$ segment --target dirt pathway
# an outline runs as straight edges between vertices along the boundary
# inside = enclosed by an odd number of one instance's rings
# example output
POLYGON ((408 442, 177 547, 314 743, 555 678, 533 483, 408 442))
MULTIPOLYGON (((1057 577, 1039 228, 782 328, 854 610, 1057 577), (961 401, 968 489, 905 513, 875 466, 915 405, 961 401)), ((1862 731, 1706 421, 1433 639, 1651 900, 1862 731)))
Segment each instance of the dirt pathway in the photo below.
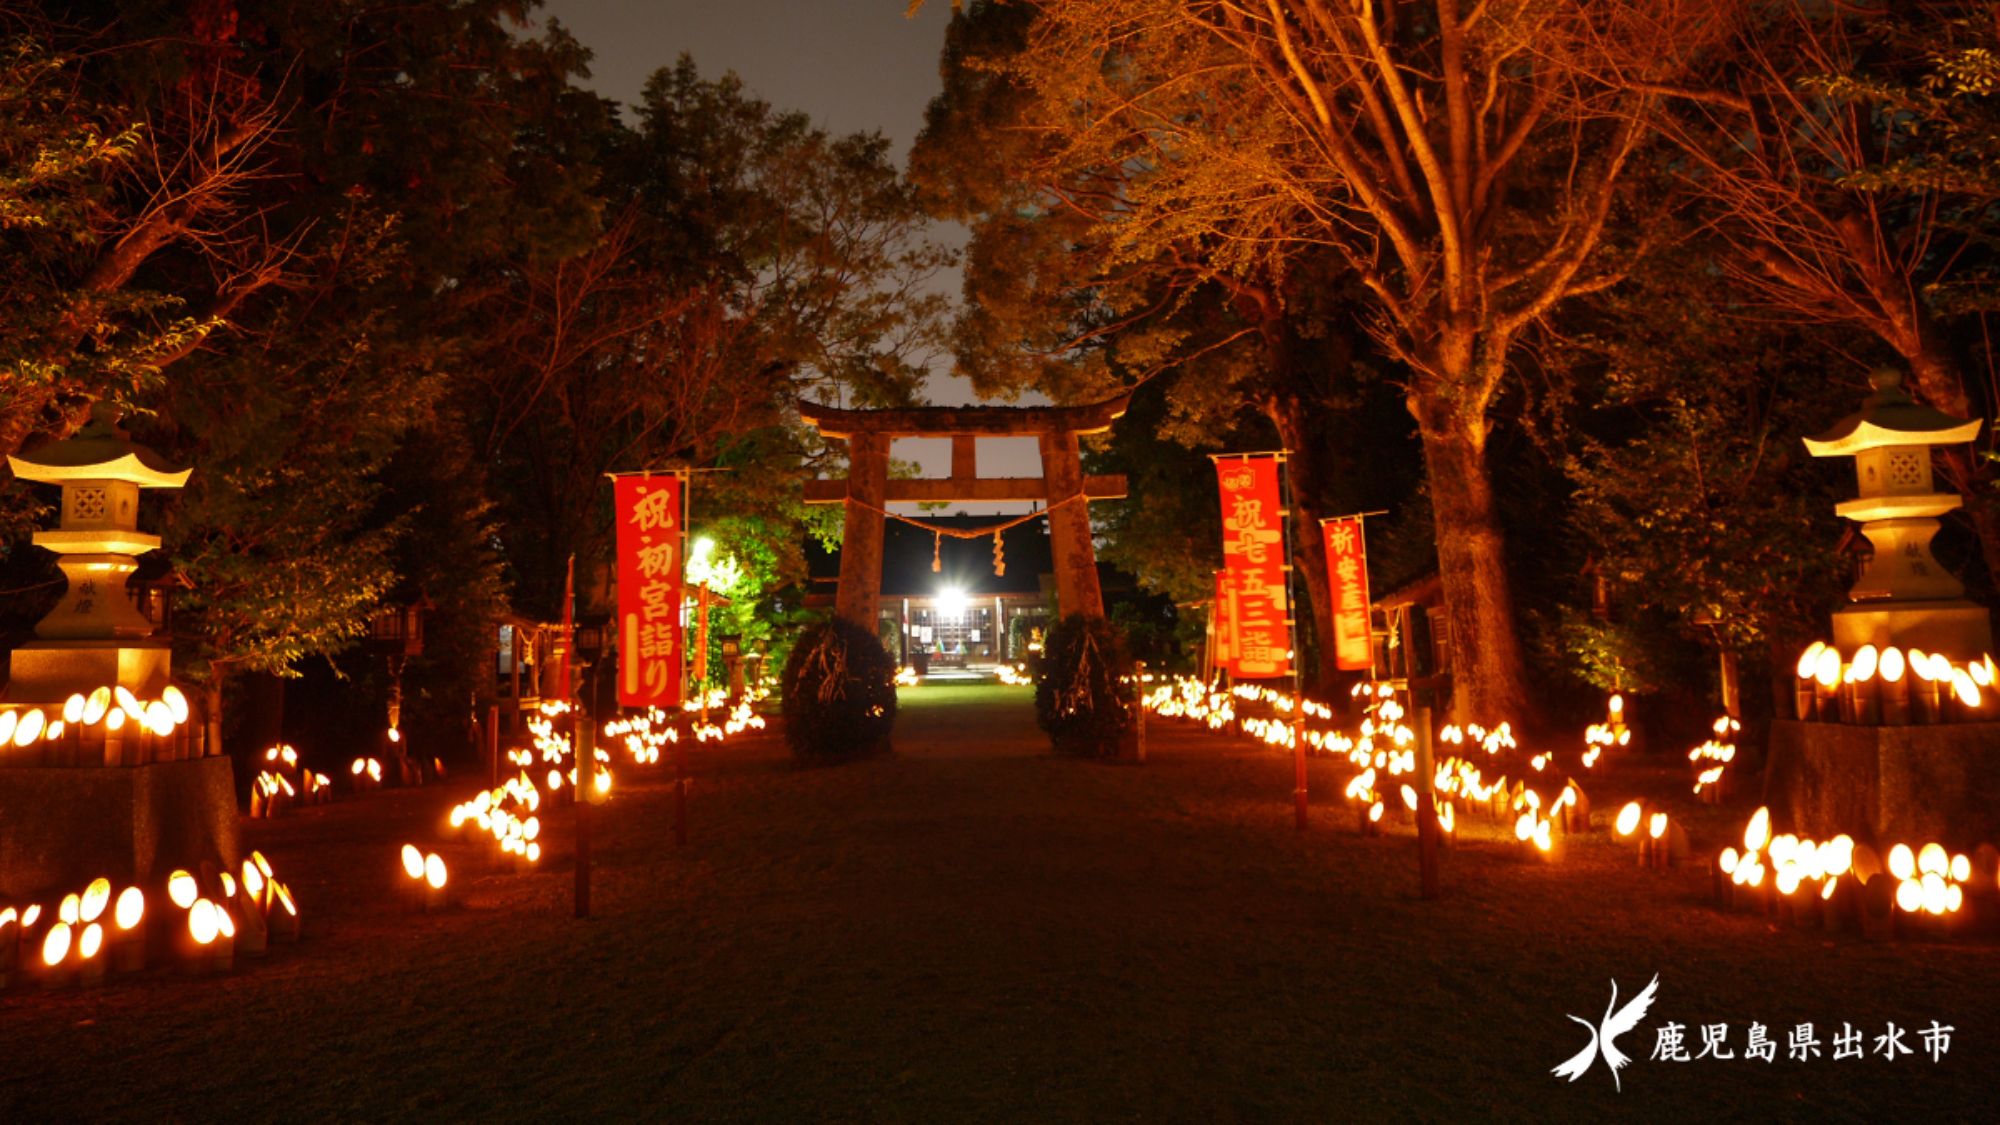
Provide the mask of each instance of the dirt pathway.
MULTIPOLYGON (((473 846, 444 845, 465 905, 441 917, 398 914, 388 892, 403 839, 436 840, 446 793, 430 789, 352 800, 252 830, 305 902, 311 941, 229 977, 203 982, 162 974, 96 991, 0 998, 0 1121, 94 1118, 776 1121, 1207 1121, 1655 1117, 1965 1115, 2000 1036, 1986 1014, 2000 988, 2000 958, 1981 946, 1869 946, 1710 911, 1702 871, 1647 874, 1608 841, 1575 847, 1560 867, 1531 862, 1501 842, 1469 842, 1447 857, 1445 902, 1418 903, 1408 839, 1359 839, 1326 804, 1305 836, 1290 828, 1290 761, 1268 750, 1187 732, 1158 731, 1144 768, 1054 759, 1033 727, 1027 689, 931 688, 905 695, 895 756, 834 768, 798 769, 773 737, 697 752, 693 844, 673 847, 669 788, 628 769, 601 821, 595 919, 569 918, 568 821, 551 819, 549 869, 525 876, 492 870, 473 846), (1947 1061, 1646 1065, 1650 1033, 1623 1044, 1641 1057, 1617 1095, 1601 1072, 1565 1086, 1547 1072, 1581 1045, 1566 1013, 1600 1011, 1610 977, 1634 989, 1657 971, 1664 981, 1656 1018, 1734 1024, 1739 1050, 1748 1022, 1880 1025, 1955 1021, 1960 1030, 1947 1061)), ((1326 795, 1336 773, 1319 763, 1313 784, 1326 795)))

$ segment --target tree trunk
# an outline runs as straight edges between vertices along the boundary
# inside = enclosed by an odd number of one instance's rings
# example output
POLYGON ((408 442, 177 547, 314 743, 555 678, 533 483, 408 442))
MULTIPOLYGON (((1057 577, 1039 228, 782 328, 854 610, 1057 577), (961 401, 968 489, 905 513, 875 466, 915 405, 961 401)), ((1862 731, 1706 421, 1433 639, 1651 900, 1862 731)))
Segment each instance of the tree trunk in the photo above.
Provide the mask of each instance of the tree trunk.
POLYGON ((1440 578, 1446 607, 1455 711, 1460 720, 1494 725, 1507 720, 1519 727, 1536 725, 1540 715, 1530 690, 1505 560, 1504 540, 1484 456, 1486 430, 1483 415, 1457 407, 1443 394, 1412 389, 1410 401, 1424 450, 1433 509, 1440 578))
MULTIPOLYGON (((1288 396, 1271 396, 1265 410, 1277 430, 1282 446, 1291 453, 1285 464, 1292 503, 1293 556, 1287 563, 1299 569, 1313 626, 1317 659, 1313 666, 1303 668, 1307 691, 1326 700, 1338 684, 1337 654, 1333 644, 1332 607, 1323 537, 1320 532, 1320 520, 1325 514, 1316 502, 1317 466, 1321 453, 1306 427, 1298 399, 1288 396)), ((1295 618, 1301 607, 1291 608, 1295 618)))

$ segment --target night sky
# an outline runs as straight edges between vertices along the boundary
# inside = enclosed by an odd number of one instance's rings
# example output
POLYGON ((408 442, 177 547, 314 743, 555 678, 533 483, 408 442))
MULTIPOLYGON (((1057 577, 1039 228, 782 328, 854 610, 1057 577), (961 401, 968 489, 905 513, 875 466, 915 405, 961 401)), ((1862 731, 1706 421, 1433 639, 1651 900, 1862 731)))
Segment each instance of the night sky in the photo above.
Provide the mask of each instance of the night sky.
MULTIPOLYGON (((625 102, 635 101, 648 75, 687 52, 707 78, 733 70, 751 91, 780 108, 805 110, 819 123, 836 132, 879 130, 891 138, 901 158, 922 127, 924 108, 939 89, 937 62, 951 10, 950 0, 931 0, 914 20, 905 18, 906 0, 546 0, 542 15, 557 20, 594 53, 591 85, 605 95, 625 102)), ((980 443, 980 471, 987 476, 1039 476, 1039 459, 1032 439, 1005 439, 980 443)), ((925 475, 948 475, 948 442, 898 442, 893 455, 923 464, 925 475)), ((966 382, 939 371, 928 388, 932 401, 955 405, 974 401, 966 382)), ((1023 510, 1025 505, 979 505, 968 512, 1023 510)), ((955 292, 955 275, 944 283, 955 292)))

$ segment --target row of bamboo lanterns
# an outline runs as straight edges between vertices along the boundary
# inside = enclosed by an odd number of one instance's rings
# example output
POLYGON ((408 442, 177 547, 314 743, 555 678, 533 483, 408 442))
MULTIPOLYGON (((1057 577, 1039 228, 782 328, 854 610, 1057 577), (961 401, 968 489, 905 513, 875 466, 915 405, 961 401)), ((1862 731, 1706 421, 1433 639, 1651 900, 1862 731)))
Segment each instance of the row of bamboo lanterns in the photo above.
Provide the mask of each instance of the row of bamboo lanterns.
POLYGON ((61 706, 0 705, 0 751, 38 751, 45 765, 134 765, 173 758, 187 751, 186 739, 175 737, 191 721, 192 708, 184 692, 169 683, 158 699, 144 700, 122 685, 99 687, 88 693, 72 693, 61 706))
POLYGON ((1791 834, 1774 834, 1768 809, 1759 807, 1744 829, 1741 850, 1728 846, 1716 858, 1712 871, 1716 898, 1726 908, 1753 908, 1793 925, 1855 930, 1870 938, 1944 936, 1960 926, 1970 904, 1983 900, 1987 918, 2000 916, 2000 851, 1983 844, 1971 854, 1952 853, 1938 843, 1892 845, 1885 855, 1844 835, 1820 843, 1791 834))
POLYGON ((1867 725, 1898 725, 1976 721, 1983 718, 1983 697, 2000 675, 1990 654, 1963 664, 1921 650, 1863 645, 1849 657, 1822 641, 1815 641, 1799 658, 1795 670, 1794 715, 1801 720, 1867 725))
POLYGON ((65 895, 52 910, 40 904, 0 907, 0 988, 22 979, 48 988, 100 984, 109 974, 141 972, 151 960, 167 957, 191 973, 227 971, 239 956, 261 956, 272 941, 296 940, 300 931, 298 905, 260 852, 253 852, 241 865, 241 877, 206 864, 197 872, 175 869, 153 897, 135 884, 115 893, 109 878, 94 879, 82 892, 65 895), (164 907, 148 909, 162 899, 179 917, 164 907))
MULTIPOLYGON (((1413 814, 1422 800, 1415 786, 1396 780, 1416 770, 1415 732, 1402 721, 1406 715, 1388 683, 1356 684, 1351 692, 1362 713, 1356 734, 1308 726, 1303 719, 1332 719, 1328 706, 1262 685, 1242 684, 1222 693, 1197 679, 1182 677, 1144 693, 1142 705, 1159 716, 1194 721, 1216 731, 1228 727, 1267 745, 1294 750, 1302 740, 1315 752, 1346 758, 1357 771, 1342 788, 1342 796, 1355 807, 1359 832, 1375 836, 1392 806, 1413 814), (1234 703, 1270 708, 1274 715, 1240 714, 1234 703)), ((1511 824, 1515 837, 1544 859, 1558 858, 1562 837, 1589 830, 1589 801, 1574 779, 1552 772, 1532 786, 1525 780, 1485 782, 1479 768, 1461 754, 1473 747, 1491 757, 1520 748, 1510 726, 1504 722, 1490 729, 1478 724, 1448 725, 1437 734, 1441 752, 1459 750, 1437 761, 1433 792, 1442 840, 1453 841, 1464 809, 1487 813, 1495 822, 1511 824)), ((1538 775, 1547 772, 1553 758, 1545 753, 1529 764, 1538 775)), ((1616 746, 1630 741, 1620 721, 1609 741, 1616 746)), ((1614 721, 1619 721, 1621 699, 1610 708, 1614 721)))

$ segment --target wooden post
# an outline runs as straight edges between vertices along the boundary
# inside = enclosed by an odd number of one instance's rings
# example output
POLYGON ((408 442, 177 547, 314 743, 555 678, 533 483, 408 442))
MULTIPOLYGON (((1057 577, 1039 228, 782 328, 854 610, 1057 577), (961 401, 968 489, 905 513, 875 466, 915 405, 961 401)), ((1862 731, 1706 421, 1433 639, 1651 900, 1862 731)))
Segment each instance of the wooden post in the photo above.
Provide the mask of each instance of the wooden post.
POLYGON ((1437 822, 1434 783, 1435 773, 1431 707, 1426 703, 1419 703, 1413 708, 1412 719, 1416 737, 1416 763, 1418 803, 1417 816, 1420 886, 1421 897, 1427 901, 1439 898, 1438 846, 1439 826, 1437 822))
POLYGON ((677 846, 685 846, 688 842, 686 747, 688 737, 674 739, 672 747, 675 783, 675 840, 677 846))
POLYGON ((889 438, 877 433, 855 433, 848 439, 850 459, 841 551, 836 606, 837 615, 873 633, 876 628, 881 578, 884 518, 882 514, 887 488, 889 438))
POLYGON ((1083 482, 1078 435, 1072 430, 1045 431, 1039 435, 1058 594, 1062 617, 1078 612, 1090 617, 1104 617, 1101 588, 1096 569, 1087 505, 1083 497, 1083 482))
POLYGON ((1741 719, 1739 668, 1737 654, 1731 649, 1724 648, 1720 655, 1720 688, 1723 710, 1729 717, 1741 719))
POLYGON ((487 755, 489 760, 491 780, 490 787, 497 788, 499 784, 500 741, 499 734, 499 706, 496 702, 488 705, 486 728, 487 755))
POLYGON ((576 707, 570 712, 572 743, 576 765, 575 802, 576 816, 574 906, 575 917, 581 919, 590 917, 591 841, 591 795, 594 790, 595 756, 594 734, 595 718, 576 707))

